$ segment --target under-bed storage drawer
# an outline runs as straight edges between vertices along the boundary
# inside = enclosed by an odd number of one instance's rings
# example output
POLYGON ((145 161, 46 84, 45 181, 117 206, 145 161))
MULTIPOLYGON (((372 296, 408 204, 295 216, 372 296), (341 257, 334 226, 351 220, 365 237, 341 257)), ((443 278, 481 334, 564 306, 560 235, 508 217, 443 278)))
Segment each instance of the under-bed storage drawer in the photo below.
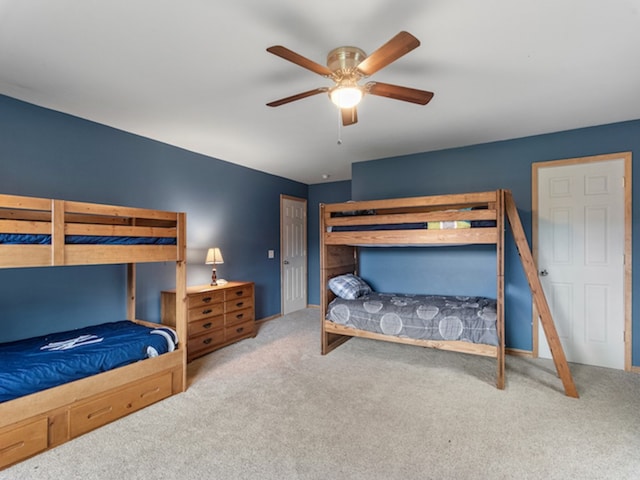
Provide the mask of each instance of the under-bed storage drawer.
POLYGON ((151 378, 139 383, 132 384, 115 393, 72 406, 70 410, 70 434, 72 438, 97 428, 123 416, 141 409, 155 402, 170 396, 172 392, 172 376, 170 372, 160 376, 151 378))
POLYGON ((48 443, 48 419, 45 417, 29 422, 22 425, 0 430, 0 469, 29 457, 47 449, 48 443))

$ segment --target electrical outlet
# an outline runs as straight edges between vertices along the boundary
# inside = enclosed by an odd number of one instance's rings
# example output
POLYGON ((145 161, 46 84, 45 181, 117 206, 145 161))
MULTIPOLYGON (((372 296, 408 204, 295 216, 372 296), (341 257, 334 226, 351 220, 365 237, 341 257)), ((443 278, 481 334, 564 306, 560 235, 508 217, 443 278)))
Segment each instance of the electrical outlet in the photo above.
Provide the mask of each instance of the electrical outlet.
POLYGON ((268 250, 268 257, 269 259, 273 259, 275 255, 275 254, 274 250, 268 250))

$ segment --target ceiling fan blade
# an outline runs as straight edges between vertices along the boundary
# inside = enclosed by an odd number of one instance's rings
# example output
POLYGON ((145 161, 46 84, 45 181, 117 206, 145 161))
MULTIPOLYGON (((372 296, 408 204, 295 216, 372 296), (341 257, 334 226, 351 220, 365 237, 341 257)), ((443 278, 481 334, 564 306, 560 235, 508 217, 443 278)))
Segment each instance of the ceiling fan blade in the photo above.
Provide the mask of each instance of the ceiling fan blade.
POLYGON ((357 70, 361 72, 364 76, 369 76, 416 48, 420 45, 420 41, 415 37, 406 31, 402 31, 390 40, 379 48, 366 58, 357 66, 357 70))
POLYGON ((343 126, 348 126, 357 123, 358 120, 357 115, 357 110, 355 106, 351 108, 345 108, 341 109, 342 122, 343 126))
POLYGON ((425 105, 433 98, 434 94, 433 92, 426 91, 390 84, 378 82, 370 82, 366 84, 366 91, 370 94, 423 105, 425 105))
POLYGON ((309 97, 317 94, 324 93, 328 91, 328 87, 322 87, 315 89, 311 90, 294 95, 267 103, 267 106, 274 107, 280 106, 291 102, 309 97))
POLYGON ((279 45, 278 45, 267 48, 267 51, 282 58, 309 70, 320 75, 329 77, 334 73, 328 68, 296 53, 289 49, 279 45))

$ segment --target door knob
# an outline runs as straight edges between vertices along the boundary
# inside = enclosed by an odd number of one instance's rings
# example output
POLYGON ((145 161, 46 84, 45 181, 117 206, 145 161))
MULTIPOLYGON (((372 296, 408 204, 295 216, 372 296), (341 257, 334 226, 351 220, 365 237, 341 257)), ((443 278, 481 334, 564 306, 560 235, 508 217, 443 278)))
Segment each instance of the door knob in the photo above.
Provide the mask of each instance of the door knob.
POLYGON ((289 262, 288 260, 284 260, 283 262, 286 266, 287 264, 288 266, 289 262))
POLYGON ((546 269, 542 269, 544 270, 540 271, 540 276, 546 276, 548 275, 548 271, 546 269))

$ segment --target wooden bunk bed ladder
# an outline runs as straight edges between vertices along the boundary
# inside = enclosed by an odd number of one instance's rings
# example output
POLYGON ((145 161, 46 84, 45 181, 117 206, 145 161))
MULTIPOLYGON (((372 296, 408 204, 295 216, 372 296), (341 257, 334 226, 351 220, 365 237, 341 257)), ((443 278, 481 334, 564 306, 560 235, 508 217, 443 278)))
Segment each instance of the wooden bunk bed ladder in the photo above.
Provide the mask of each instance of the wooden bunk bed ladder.
POLYGON ((510 191, 505 191, 505 208, 507 216, 529 285, 532 295, 555 365, 558 374, 563 384, 566 396, 575 398, 579 397, 552 317, 551 312, 544 293, 524 230, 514 201, 510 191))

